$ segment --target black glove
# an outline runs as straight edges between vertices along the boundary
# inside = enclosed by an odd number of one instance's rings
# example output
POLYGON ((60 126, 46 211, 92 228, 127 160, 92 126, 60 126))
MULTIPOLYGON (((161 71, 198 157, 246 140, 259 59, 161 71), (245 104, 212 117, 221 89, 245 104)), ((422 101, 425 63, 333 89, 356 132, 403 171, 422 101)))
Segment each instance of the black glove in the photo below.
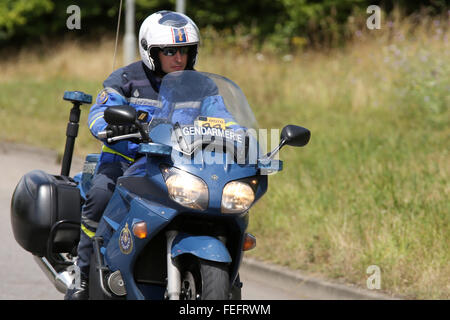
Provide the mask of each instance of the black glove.
POLYGON ((121 126, 115 125, 111 125, 109 124, 106 128, 107 131, 111 131, 112 133, 111 137, 124 135, 134 133, 138 131, 135 125, 119 125, 121 126))

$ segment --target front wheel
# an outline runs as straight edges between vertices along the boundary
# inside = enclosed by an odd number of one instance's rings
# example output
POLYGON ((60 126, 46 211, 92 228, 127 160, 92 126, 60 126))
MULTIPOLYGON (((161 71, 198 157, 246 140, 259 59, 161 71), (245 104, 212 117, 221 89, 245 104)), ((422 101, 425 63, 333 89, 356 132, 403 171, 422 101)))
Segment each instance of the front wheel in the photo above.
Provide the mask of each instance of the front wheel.
POLYGON ((189 259, 185 259, 180 268, 181 274, 181 292, 180 299, 185 300, 229 300, 230 288, 228 266, 227 264, 204 260, 197 258, 191 258, 189 259))

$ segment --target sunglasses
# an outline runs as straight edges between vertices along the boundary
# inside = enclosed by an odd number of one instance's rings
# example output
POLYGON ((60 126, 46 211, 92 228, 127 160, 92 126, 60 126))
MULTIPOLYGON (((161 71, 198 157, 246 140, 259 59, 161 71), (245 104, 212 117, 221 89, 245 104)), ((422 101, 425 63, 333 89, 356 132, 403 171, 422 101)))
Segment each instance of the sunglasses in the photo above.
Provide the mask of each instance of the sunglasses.
POLYGON ((185 46, 181 47, 170 47, 160 48, 161 51, 163 55, 168 56, 173 56, 179 51, 181 55, 187 54, 189 50, 189 47, 185 46))

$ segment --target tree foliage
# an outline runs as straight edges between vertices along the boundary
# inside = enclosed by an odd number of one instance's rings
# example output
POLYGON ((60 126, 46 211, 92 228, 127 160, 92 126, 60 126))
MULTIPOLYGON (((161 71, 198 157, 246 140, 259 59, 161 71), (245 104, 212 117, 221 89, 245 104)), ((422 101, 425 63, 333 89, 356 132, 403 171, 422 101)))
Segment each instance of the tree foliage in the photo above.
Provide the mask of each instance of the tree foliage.
MULTIPOLYGON (((415 2, 403 0, 396 1, 390 0, 381 1, 369 0, 249 0, 242 1, 232 0, 186 0, 186 13, 196 22, 200 29, 211 28, 223 34, 232 34, 238 32, 250 34, 256 42, 272 41, 276 45, 284 45, 304 39, 311 43, 326 41, 328 36, 342 33, 342 29, 349 16, 355 12, 364 13, 369 5, 378 4, 388 11, 393 9, 394 3, 410 14, 424 6, 430 7, 432 12, 437 13, 447 10, 446 0, 434 0, 415 2)), ((78 35, 98 35, 115 32, 120 0, 0 0, 0 43, 21 43, 25 41, 39 42, 43 39, 59 37, 68 33, 66 22, 69 15, 66 11, 69 6, 75 4, 81 8, 81 29, 76 31, 78 35)), ((136 10, 136 31, 144 19, 153 12, 164 9, 175 10, 175 0, 135 0, 136 10)))

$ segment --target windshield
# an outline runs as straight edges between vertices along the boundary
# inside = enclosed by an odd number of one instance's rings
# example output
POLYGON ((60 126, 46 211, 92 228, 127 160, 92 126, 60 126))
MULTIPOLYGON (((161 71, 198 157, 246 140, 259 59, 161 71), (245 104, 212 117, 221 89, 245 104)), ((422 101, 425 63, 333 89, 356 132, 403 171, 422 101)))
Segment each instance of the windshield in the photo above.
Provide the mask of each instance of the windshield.
POLYGON ((169 145, 185 153, 190 153, 204 142, 219 140, 242 145, 247 140, 257 141, 258 136, 257 132, 258 126, 253 113, 242 90, 232 81, 219 75, 194 71, 180 71, 167 74, 162 80, 159 95, 159 109, 155 113, 149 126, 150 136, 154 142, 169 145), (170 127, 170 134, 167 132, 170 127))

